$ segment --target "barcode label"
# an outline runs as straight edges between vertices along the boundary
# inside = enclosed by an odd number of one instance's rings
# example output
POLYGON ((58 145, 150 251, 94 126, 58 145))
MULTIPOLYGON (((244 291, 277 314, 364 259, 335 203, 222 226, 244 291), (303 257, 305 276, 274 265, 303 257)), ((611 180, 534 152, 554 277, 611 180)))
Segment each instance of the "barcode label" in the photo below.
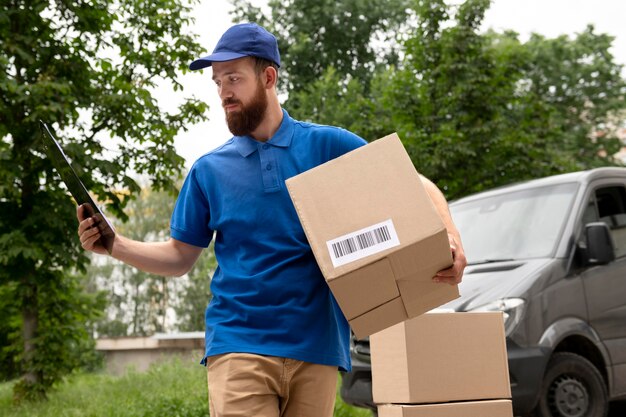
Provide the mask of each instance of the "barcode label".
POLYGON ((326 242, 333 265, 335 268, 396 246, 400 245, 392 220, 390 219, 385 221, 339 237, 326 242))

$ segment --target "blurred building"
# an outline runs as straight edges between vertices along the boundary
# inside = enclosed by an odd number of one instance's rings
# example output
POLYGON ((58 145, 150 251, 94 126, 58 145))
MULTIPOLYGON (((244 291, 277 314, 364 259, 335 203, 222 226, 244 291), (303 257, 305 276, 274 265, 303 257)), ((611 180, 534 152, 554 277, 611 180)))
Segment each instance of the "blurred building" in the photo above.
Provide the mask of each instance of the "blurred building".
POLYGON ((200 362, 204 353, 204 332, 188 332, 186 333, 175 333, 169 334, 159 333, 149 337, 131 337, 101 338, 96 341, 96 350, 104 355, 105 368, 107 372, 116 375, 120 375, 131 369, 142 372, 147 370, 154 363, 176 357, 186 360, 200 362))

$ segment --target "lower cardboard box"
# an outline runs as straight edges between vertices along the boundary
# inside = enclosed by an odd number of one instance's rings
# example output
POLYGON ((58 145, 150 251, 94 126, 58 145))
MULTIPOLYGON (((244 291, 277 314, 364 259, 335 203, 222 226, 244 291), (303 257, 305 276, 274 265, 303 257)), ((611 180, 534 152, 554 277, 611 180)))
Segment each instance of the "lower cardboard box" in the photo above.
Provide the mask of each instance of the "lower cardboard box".
POLYGON ((510 398, 511 394, 503 319, 502 312, 471 312, 465 313, 428 313, 406 321, 374 334, 370 337, 373 395, 374 402, 378 404, 407 404, 444 403, 456 401, 472 401, 510 398))
POLYGON ((511 400, 487 400, 485 401, 475 401, 416 405, 396 404, 387 404, 378 406, 378 416, 381 417, 513 417, 512 404, 511 400))

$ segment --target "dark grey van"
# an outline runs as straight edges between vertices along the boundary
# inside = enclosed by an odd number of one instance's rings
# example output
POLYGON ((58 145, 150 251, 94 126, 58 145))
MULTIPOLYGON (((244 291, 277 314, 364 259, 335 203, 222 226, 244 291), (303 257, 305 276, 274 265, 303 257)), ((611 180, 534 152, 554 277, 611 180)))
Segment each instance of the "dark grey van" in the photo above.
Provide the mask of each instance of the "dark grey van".
MULTIPOLYGON (((468 260, 458 299, 441 307, 453 311, 504 311, 510 378, 515 416, 532 414, 543 417, 606 417, 611 400, 626 399, 626 168, 601 168, 529 181, 476 194, 451 203, 450 208, 455 222, 460 231, 468 260)), ((347 403, 373 409, 368 340, 353 340, 353 372, 344 375, 340 394, 347 403)))

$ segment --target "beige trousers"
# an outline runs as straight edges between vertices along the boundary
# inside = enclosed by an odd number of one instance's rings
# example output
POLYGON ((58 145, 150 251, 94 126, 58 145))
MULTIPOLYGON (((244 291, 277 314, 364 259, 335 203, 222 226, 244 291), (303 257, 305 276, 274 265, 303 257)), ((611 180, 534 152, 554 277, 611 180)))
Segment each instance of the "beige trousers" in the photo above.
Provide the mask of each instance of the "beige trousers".
POLYGON ((291 359, 239 353, 233 353, 209 357, 207 361, 210 417, 333 417, 338 372, 337 367, 313 364, 291 359))

